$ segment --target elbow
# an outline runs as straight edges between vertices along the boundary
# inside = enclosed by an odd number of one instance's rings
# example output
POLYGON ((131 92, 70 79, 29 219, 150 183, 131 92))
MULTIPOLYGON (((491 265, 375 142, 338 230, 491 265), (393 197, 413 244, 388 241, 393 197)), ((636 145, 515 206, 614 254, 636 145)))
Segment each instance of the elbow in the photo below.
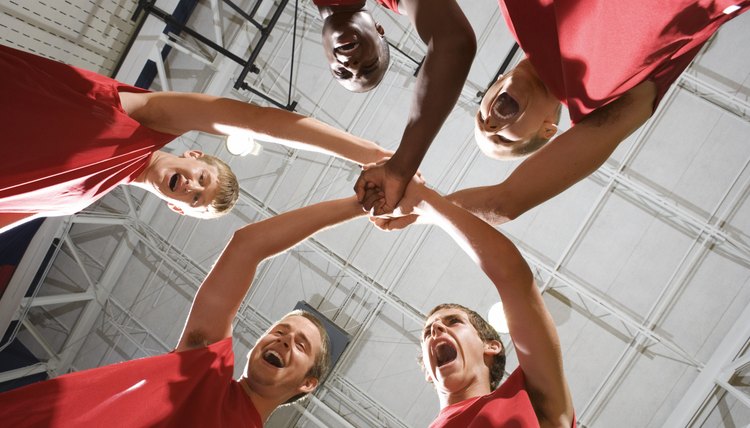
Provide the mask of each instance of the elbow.
POLYGON ((501 222, 513 221, 526 212, 527 211, 516 206, 513 204, 506 203, 495 207, 494 214, 504 220, 501 222))
POLYGON ((471 63, 476 55, 477 49, 478 49, 475 35, 471 32, 470 34, 465 37, 463 43, 467 58, 468 56, 471 63))
POLYGON ((468 71, 476 55, 477 49, 477 42, 474 34, 471 30, 467 32, 465 31, 457 35, 452 40, 452 50, 454 58, 461 61, 466 66, 468 71))
POLYGON ((454 37, 458 45, 458 47, 461 53, 462 57, 469 61, 469 67, 474 60, 478 48, 477 43, 476 37, 473 31, 470 26, 467 28, 465 28, 456 35, 454 37))
POLYGON ((498 225, 506 222, 515 220, 527 211, 529 210, 520 204, 509 192, 505 191, 500 187, 494 192, 491 200, 489 201, 490 205, 488 210, 492 219, 491 223, 494 225, 498 225))
POLYGON ((262 259, 263 246, 262 244, 268 240, 263 237, 262 230, 254 226, 258 224, 251 224, 234 232, 224 252, 231 251, 251 257, 254 254, 262 259))
POLYGON ((436 37, 433 41, 435 50, 439 50, 445 53, 445 56, 450 58, 450 61, 454 64, 459 64, 466 69, 467 74, 476 55, 477 49, 477 42, 473 31, 470 29, 461 29, 457 31, 441 33, 439 38, 436 37))

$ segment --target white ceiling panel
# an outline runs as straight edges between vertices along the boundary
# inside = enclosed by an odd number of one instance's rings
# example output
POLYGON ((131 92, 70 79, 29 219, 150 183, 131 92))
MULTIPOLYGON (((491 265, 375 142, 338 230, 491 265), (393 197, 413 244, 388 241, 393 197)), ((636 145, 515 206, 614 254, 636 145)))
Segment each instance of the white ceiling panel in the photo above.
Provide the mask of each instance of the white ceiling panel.
MULTIPOLYGON (((726 25, 677 87, 666 96, 651 121, 625 141, 599 171, 554 199, 500 228, 516 242, 531 264, 560 334, 565 368, 582 427, 734 427, 750 425, 750 408, 736 397, 748 400, 747 369, 723 370, 745 352, 750 336, 743 328, 750 299, 750 106, 750 13, 726 25)), ((264 143, 258 156, 231 157, 221 139, 192 132, 167 146, 176 153, 195 147, 226 159, 239 175, 243 195, 234 214, 208 222, 180 217, 138 189, 114 191, 77 219, 39 294, 45 296, 90 291, 87 275, 95 285, 100 300, 33 307, 20 337, 42 360, 50 357, 31 334, 38 330, 52 352, 76 370, 169 351, 178 340, 194 291, 236 228, 279 212, 350 194, 360 167, 335 159, 264 143)), ((353 339, 331 378, 306 407, 286 407, 269 421, 268 427, 426 427, 438 411, 438 400, 416 364, 421 319, 436 303, 460 302, 484 314, 498 296, 488 280, 446 235, 437 229, 417 225, 403 232, 381 233, 362 218, 328 231, 261 265, 235 325, 236 375, 240 374, 247 351, 269 323, 293 308, 297 300, 306 300, 351 334, 353 339)), ((395 150, 411 105, 415 63, 392 48, 392 66, 378 89, 366 94, 349 94, 330 78, 319 40, 321 21, 309 0, 299 3, 296 40, 293 36, 294 2, 288 4, 256 62, 261 73, 247 75, 247 84, 285 105, 293 66, 291 101, 297 101, 296 110, 395 150)), ((480 97, 514 43, 495 1, 459 1, 476 33, 479 51, 459 101, 420 167, 428 182, 443 193, 500 182, 518 163, 487 160, 474 146, 472 124, 480 97)), ((267 105, 258 95, 231 89, 241 69, 187 36, 179 42, 204 60, 173 50, 165 61, 166 78, 157 77, 152 87, 211 93, 267 105)), ((31 8, 13 1, 0 6, 2 41, 23 47, 54 46, 44 55, 96 70, 76 52, 87 45, 92 30, 46 25, 47 35, 36 35, 14 16, 29 17, 31 8), (58 41, 64 38, 79 46, 65 53, 58 41)), ((161 49, 163 24, 150 17, 117 76, 132 84, 149 55, 161 49)), ((388 13, 371 4, 390 41, 419 62, 426 50, 405 18, 388 13)), ((222 5, 222 41, 236 54, 245 58, 261 33, 222 5)), ((100 2, 79 20, 99 22, 102 10, 111 12, 114 32, 125 26, 119 21, 136 2, 100 2)), ((210 2, 201 0, 188 24, 214 40, 210 2)), ((59 8, 38 1, 37 22, 48 22, 59 8)), ((276 3, 263 0, 258 20, 268 20, 276 3)), ((508 371, 518 365, 508 335, 508 371)), ((171 12, 177 1, 158 0, 156 5, 171 12)), ((247 11, 253 1, 237 1, 247 11)), ((561 130, 569 127, 564 112, 561 130)))

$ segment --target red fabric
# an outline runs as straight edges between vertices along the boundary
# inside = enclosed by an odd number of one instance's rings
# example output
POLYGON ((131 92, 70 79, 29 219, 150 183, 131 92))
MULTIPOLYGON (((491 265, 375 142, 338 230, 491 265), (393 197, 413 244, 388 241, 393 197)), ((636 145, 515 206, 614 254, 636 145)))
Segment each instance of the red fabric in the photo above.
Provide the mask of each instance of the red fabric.
POLYGON ((119 184, 131 182, 146 166, 151 154, 176 137, 154 131, 141 125, 126 114, 120 104, 118 91, 141 92, 145 91, 97 74, 16 50, 0 45, 0 123, 4 154, 0 164, 0 213, 18 213, 37 212, 47 215, 62 215, 74 213, 84 208, 119 184))
POLYGON ((9 265, 5 264, 0 266, 0 297, 1 299, 17 267, 16 265, 9 265))
POLYGON ((262 428, 262 420, 239 383, 232 379, 234 359, 231 337, 203 348, 140 359, 69 374, 0 394, 0 419, 2 426, 18 428, 33 427, 59 428, 66 427, 86 428, 119 427, 137 428, 144 427, 176 428, 195 427, 233 427, 262 428))
MULTIPOLYGON (((344 6, 360 4, 362 0, 312 0, 316 6, 344 6)), ((398 0, 376 0, 379 4, 392 11, 398 14, 398 0)))
POLYGON ((398 14, 400 14, 400 13, 398 9, 399 0, 376 0, 380 5, 398 14))
POLYGON ((539 423, 528 396, 526 389, 525 379, 523 371, 518 368, 494 391, 490 394, 465 400, 443 408, 436 419, 430 424, 429 428, 479 428, 502 427, 539 427, 539 423))
POLYGON ((572 122, 578 122, 594 110, 611 102, 633 87, 646 80, 655 81, 658 91, 654 109, 670 86, 690 63, 706 40, 725 22, 750 8, 750 1, 713 0, 498 0, 507 25, 546 85, 558 99, 568 105, 572 122), (723 13, 724 8, 734 4, 741 6, 741 10, 728 15, 723 13))

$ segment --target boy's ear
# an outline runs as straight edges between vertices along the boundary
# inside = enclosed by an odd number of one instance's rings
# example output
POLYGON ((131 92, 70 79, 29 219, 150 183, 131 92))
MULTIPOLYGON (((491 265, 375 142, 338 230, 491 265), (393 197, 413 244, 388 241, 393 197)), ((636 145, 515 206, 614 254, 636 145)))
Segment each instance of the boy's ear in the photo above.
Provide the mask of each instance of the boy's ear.
POLYGON ((503 351, 503 346, 501 342, 496 340, 489 340, 484 343, 484 355, 486 356, 493 357, 499 354, 503 351))
POLYGON ((543 124, 541 129, 538 135, 542 138, 548 140, 552 138, 556 134, 558 130, 558 126, 551 122, 545 121, 543 124))
POLYGON ((170 202, 167 202, 167 206, 173 211, 181 215, 185 215, 185 213, 181 208, 170 202))
POLYGON ((307 377, 299 388, 298 391, 300 393, 310 393, 316 389, 318 385, 319 381, 316 377, 307 377))
POLYGON ((190 158, 197 159, 204 156, 203 152, 199 150, 188 150, 183 153, 182 157, 186 158, 190 158))

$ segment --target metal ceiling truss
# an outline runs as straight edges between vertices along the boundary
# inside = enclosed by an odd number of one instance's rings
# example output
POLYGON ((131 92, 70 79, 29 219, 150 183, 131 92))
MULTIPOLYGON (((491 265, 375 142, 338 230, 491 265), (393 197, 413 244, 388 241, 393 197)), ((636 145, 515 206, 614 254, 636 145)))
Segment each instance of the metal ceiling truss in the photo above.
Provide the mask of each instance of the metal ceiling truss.
MULTIPOLYGON (((750 408, 750 398, 730 383, 731 378, 750 363, 750 357, 741 355, 748 345, 750 329, 744 320, 750 319, 750 307, 746 309, 708 362, 701 362, 655 330, 691 275, 693 267, 710 251, 725 251, 745 263, 750 263, 750 247, 732 231, 724 229, 725 221, 747 197, 746 192, 737 192, 731 202, 727 199, 733 189, 748 189, 746 172, 750 159, 708 218, 667 195, 663 195, 626 172, 637 152, 658 121, 662 110, 639 131, 639 136, 619 165, 605 164, 591 179, 606 184, 559 260, 551 263, 542 259, 517 241, 527 259, 537 271, 547 275, 540 288, 545 292, 559 285, 565 286, 627 326, 634 334, 614 366, 588 402, 578 410, 579 422, 583 426, 596 418, 606 400, 629 369, 643 346, 658 342, 700 373, 664 426, 686 426, 698 423, 710 396, 717 394, 729 394, 750 408), (694 238, 675 271, 644 319, 639 319, 620 309, 617 302, 560 272, 613 191, 649 211, 658 213, 659 219, 678 225, 694 238)), ((52 374, 68 372, 87 335, 92 333, 98 318, 118 334, 145 356, 169 351, 171 347, 145 326, 123 305, 111 296, 112 290, 136 247, 140 246, 185 280, 194 292, 207 273, 206 269, 147 225, 159 203, 155 198, 146 198, 141 207, 136 205, 126 190, 124 196, 131 210, 128 214, 82 213, 72 218, 74 223, 121 225, 126 232, 97 281, 86 273, 84 259, 67 233, 64 241, 71 255, 83 271, 88 283, 85 291, 63 295, 39 297, 26 300, 24 308, 72 302, 87 302, 60 352, 56 352, 28 320, 20 316, 23 325, 49 355, 49 360, 26 368, 0 374, 0 381, 46 371, 52 374)), ((307 407, 295 406, 311 423, 321 427, 327 426, 313 409, 320 409, 342 426, 354 426, 347 418, 355 415, 358 425, 406 427, 398 417, 335 370, 307 407)), ((405 266, 389 284, 382 284, 356 267, 317 240, 311 238, 303 244, 354 280, 378 302, 354 328, 354 338, 337 367, 346 367, 357 347, 362 345, 362 337, 387 303, 418 329, 425 319, 423 313, 397 296, 394 289, 403 276, 405 266)), ((743 119, 748 121, 748 103, 719 90, 687 72, 679 81, 679 86, 743 119)), ((453 160, 438 181, 438 187, 454 191, 465 177, 479 152, 476 148, 459 164, 459 157, 453 160)), ((271 322, 249 305, 249 298, 239 312, 236 329, 259 337, 271 322)), ((241 200, 264 218, 277 213, 244 189, 241 200)), ((170 45, 200 60, 201 55, 174 36, 161 38, 161 43, 170 45)), ((312 195, 323 185, 322 176, 339 161, 330 160, 303 205, 310 203, 312 195)), ((418 237, 413 254, 417 254, 430 229, 425 228, 418 237)), ((164 88, 169 85, 163 62, 156 61, 164 88)), ((285 168, 269 194, 275 194, 289 169, 285 168)), ((297 152, 291 150, 287 166, 295 161, 297 152)), ((464 148, 470 151, 472 135, 464 141, 464 148)), ((223 48, 220 27, 214 35, 223 48)), ((250 90, 253 94, 277 105, 266 96, 250 90)), ((252 72, 252 61, 246 61, 245 71, 252 72)), ((218 1, 212 0, 211 7, 219 11, 218 1)), ((353 291, 343 304, 348 304, 354 297, 353 291)), ((236 86, 242 86, 244 79, 237 79, 236 86)), ((665 98, 674 96, 674 87, 665 98)), ((222 79, 215 79, 218 88, 222 79)), ((383 265, 394 252, 393 248, 383 265)))
MULTIPOLYGON (((297 0, 295 0, 295 7, 293 24, 292 45, 289 75, 289 85, 286 103, 277 100, 247 83, 246 78, 249 73, 259 74, 260 70, 256 64, 256 61, 282 13, 288 4, 288 0, 279 0, 278 4, 274 5, 273 13, 267 25, 264 25, 255 18, 263 0, 256 0, 250 11, 246 12, 231 0, 220 0, 225 4, 240 18, 259 31, 260 37, 250 51, 249 57, 245 59, 233 53, 234 49, 224 47, 222 8, 218 0, 213 0, 209 2, 212 12, 214 35, 214 40, 187 26, 184 20, 165 11, 155 5, 156 0, 140 0, 139 5, 132 19, 138 21, 142 12, 155 17, 166 23, 169 34, 160 36, 160 40, 164 44, 174 47, 209 66, 213 61, 205 57, 190 46, 185 41, 179 34, 184 32, 201 44, 239 65, 241 70, 234 83, 234 89, 241 89, 249 92, 280 108, 293 111, 298 103, 291 100, 294 71, 294 59, 296 39, 297 17, 297 0)), ((165 50, 159 49, 155 57, 152 55, 160 75, 165 74, 163 61, 165 57, 165 50)), ((169 80, 162 77, 161 81, 164 85, 169 80)))

